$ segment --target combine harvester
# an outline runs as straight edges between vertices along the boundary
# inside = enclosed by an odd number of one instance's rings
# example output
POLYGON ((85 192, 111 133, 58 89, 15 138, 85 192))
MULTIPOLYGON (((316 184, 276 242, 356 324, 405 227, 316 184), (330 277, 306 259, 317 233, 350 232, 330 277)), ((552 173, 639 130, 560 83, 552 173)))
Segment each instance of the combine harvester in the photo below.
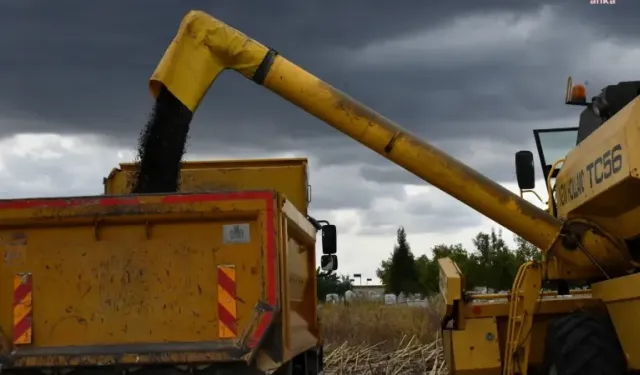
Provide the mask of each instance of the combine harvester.
MULTIPOLYGON (((250 374, 276 369, 281 374, 319 374, 322 370, 322 350, 316 313, 314 239, 316 226, 279 191, 252 192, 147 194, 74 198, 0 201, 0 233, 4 254, 0 277, 0 325, 3 335, 0 357, 4 372, 22 372, 36 369, 117 372, 135 370, 146 372, 188 370, 192 372, 250 374), (231 299, 215 286, 236 279, 236 299, 231 299), (229 319, 217 306, 238 307, 237 319, 229 319)), ((445 353, 450 374, 618 375, 640 370, 640 349, 635 346, 640 330, 634 322, 640 311, 640 276, 637 271, 640 200, 635 199, 640 159, 633 145, 640 132, 637 82, 609 86, 590 104, 579 87, 568 103, 588 106, 581 117, 576 146, 561 163, 542 163, 550 193, 548 211, 542 210, 427 143, 309 73, 267 47, 205 13, 190 11, 150 80, 150 92, 190 119, 217 76, 226 69, 234 70, 270 90, 357 141, 531 242, 544 252, 544 261, 522 265, 507 303, 481 303, 465 293, 459 268, 449 259, 442 259, 440 285, 446 305, 442 312, 445 353), (591 293, 549 299, 542 291, 545 282, 556 284, 561 294, 568 294, 568 283, 590 281, 591 293)), ((522 189, 533 188, 533 154, 517 153, 518 180, 522 189)), ((328 270, 335 267, 335 227, 326 225, 323 232, 328 270)))

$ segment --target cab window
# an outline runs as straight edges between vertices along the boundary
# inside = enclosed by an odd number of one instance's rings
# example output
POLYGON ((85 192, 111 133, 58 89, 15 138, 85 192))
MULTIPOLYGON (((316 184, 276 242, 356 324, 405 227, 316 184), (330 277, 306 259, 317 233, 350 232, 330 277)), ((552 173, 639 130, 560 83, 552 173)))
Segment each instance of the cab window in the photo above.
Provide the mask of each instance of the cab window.
MULTIPOLYGON (((536 145, 538 152, 543 175, 545 183, 549 172, 554 162, 565 157, 577 145, 578 127, 573 127, 569 128, 564 128, 542 129, 534 130, 534 134, 536 145)), ((553 176, 557 175, 558 169, 555 169, 553 176)))

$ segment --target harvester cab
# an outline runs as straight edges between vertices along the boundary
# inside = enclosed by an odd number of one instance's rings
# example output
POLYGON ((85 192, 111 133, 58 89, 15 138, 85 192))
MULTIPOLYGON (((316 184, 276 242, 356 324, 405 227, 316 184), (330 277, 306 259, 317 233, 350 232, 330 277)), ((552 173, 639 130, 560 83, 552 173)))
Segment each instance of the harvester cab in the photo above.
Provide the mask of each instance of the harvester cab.
MULTIPOLYGON (((541 172, 544 179, 549 200, 545 203, 535 191, 535 177, 534 156, 531 151, 525 150, 517 152, 515 156, 517 180, 521 197, 526 193, 531 193, 548 206, 547 211, 557 217, 557 212, 554 182, 568 154, 585 139, 628 104, 640 94, 640 81, 621 82, 615 85, 610 85, 601 90, 602 91, 588 102, 586 84, 573 84, 572 77, 568 77, 565 95, 565 105, 586 107, 581 111, 578 127, 570 127, 534 129, 533 133, 541 172)), ((568 194, 576 193, 585 187, 581 185, 582 179, 576 178, 568 194)))
MULTIPOLYGON (((558 128, 536 129, 533 132, 540 165, 540 171, 544 179, 549 198, 553 197, 554 190, 553 186, 553 182, 557 176, 564 158, 576 145, 578 127, 567 127, 563 128, 558 128)), ((531 151, 526 150, 517 152, 515 157, 516 165, 516 176, 521 196, 525 193, 530 193, 536 196, 538 200, 545 204, 549 205, 549 201, 545 202, 535 191, 536 183, 536 178, 534 156, 531 151)))

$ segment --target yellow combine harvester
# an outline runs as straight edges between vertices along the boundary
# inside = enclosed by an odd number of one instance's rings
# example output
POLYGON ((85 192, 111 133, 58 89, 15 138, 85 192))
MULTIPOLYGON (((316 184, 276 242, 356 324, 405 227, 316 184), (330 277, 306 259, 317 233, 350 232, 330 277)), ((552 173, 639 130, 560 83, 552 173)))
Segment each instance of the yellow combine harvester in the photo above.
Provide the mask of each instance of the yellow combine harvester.
MULTIPOLYGON (((635 197, 635 190, 640 184, 638 169, 640 161, 634 146, 640 135, 640 82, 624 82, 606 87, 588 103, 584 85, 573 86, 570 77, 567 84, 565 104, 584 106, 578 127, 533 130, 548 197, 547 210, 556 221, 553 229, 533 228, 548 236, 545 242, 533 242, 543 250, 543 262, 528 262, 521 266, 509 295, 470 296, 464 292, 464 277, 451 259, 441 259, 441 290, 446 306, 442 313, 445 346, 451 374, 526 374, 535 369, 535 373, 565 375, 628 374, 640 370, 640 347, 637 340, 640 330, 634 322, 640 314, 640 276, 637 272, 640 202, 635 197), (591 284, 589 290, 569 291, 571 281, 591 284)), ((521 151, 516 154, 516 173, 521 193, 532 192, 535 187, 534 157, 530 151, 521 151)))
MULTIPOLYGON (((196 371, 209 365, 239 361, 261 371, 283 365, 278 371, 284 374, 318 374, 318 361, 309 355, 318 339, 313 299, 305 300, 316 284, 309 271, 314 234, 307 219, 280 194, 263 192, 248 201, 245 192, 223 198, 215 194, 170 194, 55 200, 25 200, 0 202, 0 234, 5 242, 5 261, 13 265, 0 275, 0 291, 11 296, 14 272, 28 265, 40 275, 17 274, 15 289, 22 292, 34 286, 33 307, 46 306, 32 313, 34 335, 18 335, 14 343, 1 341, 0 359, 7 370, 76 368, 80 366, 110 366, 118 371, 158 363, 196 371), (237 317, 246 330, 238 339, 229 339, 226 330, 213 331, 205 316, 216 317, 211 309, 213 278, 199 266, 225 267, 228 259, 240 256, 260 263, 256 271, 243 270, 247 285, 266 282, 262 292, 246 289, 251 302, 259 301, 252 316, 237 317), (225 255, 213 262, 206 252, 224 242, 224 227, 231 217, 245 219, 260 235, 246 244, 246 255, 222 244, 225 255), (210 299, 199 298, 190 273, 193 269, 207 282, 202 292, 210 299), (297 254, 300 259, 288 264, 289 254, 297 254), (55 282, 68 293, 54 293, 55 282), (92 230, 72 231, 90 223, 92 230), (297 271, 294 265, 306 265, 306 272, 297 271), (115 280, 118 269, 130 270, 115 280), (124 286, 133 281, 134 290, 124 286)), ((589 105, 581 120, 577 145, 564 159, 563 165, 542 163, 550 190, 550 211, 542 210, 417 137, 254 40, 205 13, 193 10, 186 15, 175 37, 150 80, 151 94, 168 99, 190 113, 195 112, 210 86, 222 71, 232 69, 261 85, 531 242, 543 251, 545 260, 522 265, 508 299, 493 302, 496 296, 470 298, 464 291, 464 278, 451 260, 442 259, 440 286, 444 297, 443 334, 447 361, 451 374, 527 374, 536 370, 546 375, 601 374, 618 375, 640 370, 640 351, 635 341, 640 332, 634 320, 640 313, 640 275, 637 270, 640 200, 635 199, 640 157, 633 145, 640 133, 640 107, 634 82, 609 87, 589 105), (546 282, 556 283, 561 294, 568 294, 568 282, 590 281, 591 292, 556 298, 542 288, 546 282)), ((533 188, 532 155, 525 152, 517 156, 518 179, 523 190, 533 188)), ((0 328, 16 336, 10 299, 0 298, 0 328)), ((567 103, 587 105, 584 94, 567 103)), ((22 315, 31 300, 14 306, 22 315)), ((329 240, 330 254, 335 253, 335 243, 329 240)), ((236 231, 229 237, 244 237, 236 231)))
MULTIPOLYGON (((533 130, 548 197, 547 211, 556 221, 554 230, 535 227, 549 237, 543 242, 533 242, 543 250, 543 262, 528 262, 521 266, 509 295, 470 296, 464 292, 464 277, 451 259, 441 259, 440 289, 447 307, 442 311, 445 347, 451 374, 526 374, 535 369, 535 373, 563 375, 627 374, 640 371, 640 347, 637 340, 640 330, 634 322, 640 314, 640 277, 638 273, 640 201, 634 198, 640 184, 640 156, 633 145, 640 139, 640 82, 624 82, 606 87, 588 103, 584 85, 573 85, 571 77, 567 81, 565 104, 586 107, 581 113, 578 127, 533 130), (591 289, 570 291, 570 281, 590 284, 591 289)), ((534 155, 529 151, 516 152, 516 173, 521 195, 535 188, 534 155)))

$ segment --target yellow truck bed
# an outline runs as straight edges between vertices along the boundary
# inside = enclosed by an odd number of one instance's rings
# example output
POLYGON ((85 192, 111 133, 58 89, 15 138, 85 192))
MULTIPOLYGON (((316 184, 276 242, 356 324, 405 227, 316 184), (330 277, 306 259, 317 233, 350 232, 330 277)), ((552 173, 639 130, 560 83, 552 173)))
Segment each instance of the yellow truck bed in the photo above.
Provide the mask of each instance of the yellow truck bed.
POLYGON ((315 230, 294 206, 277 193, 270 191, 244 191, 222 193, 87 197, 10 200, 0 201, 0 326, 2 334, 0 360, 4 368, 99 365, 120 365, 218 363, 253 360, 258 351, 267 348, 267 362, 283 362, 318 343, 319 338, 315 292, 315 230))
MULTIPOLYGON (((182 163, 181 168, 179 191, 184 192, 228 191, 269 189, 278 191, 286 196, 302 214, 307 214, 307 206, 311 199, 307 167, 309 161, 305 158, 265 158, 259 159, 221 160, 209 161, 188 161, 182 163)), ((134 175, 138 167, 136 163, 121 163, 119 167, 112 170, 108 177, 104 179, 104 193, 108 195, 129 194, 134 181, 134 175)))

